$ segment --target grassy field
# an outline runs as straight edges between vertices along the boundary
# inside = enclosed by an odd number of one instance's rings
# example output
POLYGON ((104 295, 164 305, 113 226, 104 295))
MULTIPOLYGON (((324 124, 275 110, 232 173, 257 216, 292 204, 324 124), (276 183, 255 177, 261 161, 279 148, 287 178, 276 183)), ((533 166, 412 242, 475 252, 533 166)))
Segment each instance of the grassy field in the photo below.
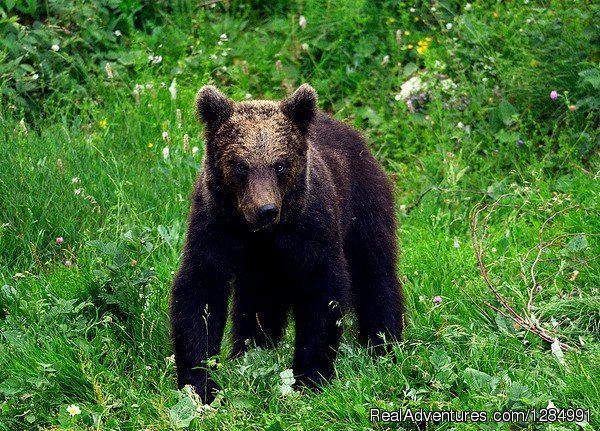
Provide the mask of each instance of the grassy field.
POLYGON ((107 0, 95 2, 3 2, 0 12, 0 430, 164 430, 168 429, 221 430, 571 429, 600 430, 600 114, 600 7, 593 1, 409 2, 355 0, 254 2, 230 1, 205 6, 192 1, 122 2, 118 7, 107 0), (201 406, 190 391, 177 391, 168 322, 169 286, 180 259, 191 190, 203 154, 202 130, 193 113, 193 97, 200 86, 210 82, 235 99, 282 98, 304 81, 319 91, 319 107, 362 130, 394 182, 397 193, 398 238, 402 251, 397 270, 404 283, 408 313, 404 341, 388 356, 374 360, 354 339, 352 316, 347 317, 334 380, 320 392, 289 393, 293 329, 275 352, 255 349, 233 362, 219 357, 216 376, 223 390, 211 406, 201 406), (369 409, 445 411, 523 412, 555 406, 564 417, 548 415, 549 423, 525 421, 371 423, 369 409), (588 410, 577 421, 563 409, 588 410))

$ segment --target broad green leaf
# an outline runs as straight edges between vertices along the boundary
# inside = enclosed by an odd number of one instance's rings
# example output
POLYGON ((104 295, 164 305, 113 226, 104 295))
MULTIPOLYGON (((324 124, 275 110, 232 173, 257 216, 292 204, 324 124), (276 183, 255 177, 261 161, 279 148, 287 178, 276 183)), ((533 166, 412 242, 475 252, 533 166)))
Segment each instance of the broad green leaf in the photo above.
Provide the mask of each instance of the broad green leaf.
POLYGON ((189 426, 195 417, 196 413, 196 406, 193 400, 188 397, 183 398, 176 404, 170 409, 170 415, 173 426, 177 429, 185 428, 189 426))
POLYGON ((498 108, 498 115, 501 121, 507 126, 511 125, 516 121, 516 117, 518 113, 516 109, 513 105, 506 101, 502 101, 498 108))
POLYGON ((507 395, 509 400, 513 401, 517 401, 526 400, 530 399, 532 395, 527 385, 522 385, 518 383, 513 382, 507 391, 507 395))
POLYGON ((444 348, 436 348, 431 355, 430 361, 435 368, 439 370, 446 365, 451 363, 451 359, 447 353, 444 348))
POLYGON ((471 389, 480 390, 489 389, 492 380, 492 376, 484 372, 471 368, 465 368, 463 375, 463 379, 471 389))

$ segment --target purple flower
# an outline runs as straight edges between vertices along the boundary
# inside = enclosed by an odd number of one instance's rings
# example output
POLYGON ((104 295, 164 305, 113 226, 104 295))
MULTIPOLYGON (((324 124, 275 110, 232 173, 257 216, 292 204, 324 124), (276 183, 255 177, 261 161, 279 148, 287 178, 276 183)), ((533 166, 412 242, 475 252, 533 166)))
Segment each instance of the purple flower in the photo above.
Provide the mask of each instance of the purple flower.
POLYGON ((517 143, 517 148, 519 148, 523 146, 524 144, 524 143, 523 139, 519 139, 517 143))
POLYGON ((433 303, 436 304, 438 304, 442 302, 442 297, 440 296, 435 296, 433 299, 433 303))
POLYGON ((57 237, 56 240, 56 244, 62 244, 64 241, 63 237, 57 237))
POLYGON ((556 90, 553 90, 552 92, 551 90, 550 97, 552 100, 556 100, 558 98, 558 94, 556 90))

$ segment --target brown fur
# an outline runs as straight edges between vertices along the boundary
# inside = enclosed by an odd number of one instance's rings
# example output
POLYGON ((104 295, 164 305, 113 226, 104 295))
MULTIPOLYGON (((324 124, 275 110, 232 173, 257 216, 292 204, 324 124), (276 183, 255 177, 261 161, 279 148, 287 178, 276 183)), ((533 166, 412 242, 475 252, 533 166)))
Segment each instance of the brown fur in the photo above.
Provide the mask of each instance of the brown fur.
POLYGON ((275 345, 286 327, 288 311, 292 310, 296 323, 296 344, 293 368, 299 383, 311 385, 330 378, 341 331, 341 317, 353 303, 361 341, 381 346, 381 333, 390 341, 400 339, 403 313, 401 288, 395 273, 396 256, 395 225, 391 185, 357 132, 316 110, 316 94, 310 86, 304 85, 283 102, 263 101, 233 103, 212 86, 203 87, 198 94, 197 110, 206 127, 206 150, 202 168, 196 187, 182 264, 173 285, 171 311, 179 384, 192 384, 203 399, 210 399, 214 384, 201 367, 206 358, 219 352, 230 292, 233 287, 232 332, 233 356, 245 351, 249 339, 260 345, 275 345))

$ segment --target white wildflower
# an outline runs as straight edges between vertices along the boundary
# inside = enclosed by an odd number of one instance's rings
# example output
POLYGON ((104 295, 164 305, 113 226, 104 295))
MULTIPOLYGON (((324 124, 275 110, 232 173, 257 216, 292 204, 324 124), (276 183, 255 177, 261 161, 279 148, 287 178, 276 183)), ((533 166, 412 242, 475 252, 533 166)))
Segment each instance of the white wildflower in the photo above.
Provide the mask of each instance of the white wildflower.
POLYGON ((462 129, 464 128, 464 124, 462 122, 458 122, 456 126, 458 128, 462 129))
POLYGON ((58 44, 54 44, 51 46, 51 50, 56 52, 59 51, 60 47, 58 44))
POLYGON ((453 27, 452 23, 447 23, 446 25, 446 29, 449 30, 451 30, 453 27))
POLYGON ((178 127, 179 128, 183 127, 182 126, 182 114, 181 109, 176 109, 176 116, 178 127))
POLYGON ((403 101, 409 98, 411 94, 415 92, 420 90, 423 86, 423 84, 421 80, 418 76, 414 76, 407 81, 401 85, 401 89, 400 96, 403 101))
POLYGON ((35 80, 37 80, 39 78, 39 74, 35 73, 37 74, 35 74, 31 77, 35 80))
POLYGON ((123 34, 119 31, 121 30, 116 30, 115 32, 114 30, 114 35, 118 37, 119 37, 123 34))
POLYGON ((169 136, 167 131, 163 131, 165 132, 162 132, 162 137, 164 142, 168 145, 170 141, 169 136))
POLYGON ((21 119, 19 123, 20 126, 24 134, 26 135, 28 134, 28 130, 25 123, 24 119, 21 119))
POLYGON ((299 26, 303 29, 301 30, 305 30, 307 25, 307 21, 305 17, 306 16, 301 15, 299 18, 299 26))
POLYGON ((105 68, 107 75, 109 79, 113 79, 113 72, 110 63, 106 63, 105 68))
POLYGON ((192 154, 194 157, 198 155, 199 153, 199 148, 196 146, 195 145, 192 149, 192 154))
POLYGON ((162 151, 163 155, 164 160, 169 158, 169 147, 165 146, 167 147, 164 147, 162 151))
POLYGON ((453 247, 457 249, 461 246, 460 245, 459 241, 457 237, 454 237, 454 240, 453 247))
POLYGON ((389 65, 390 57, 389 55, 385 55, 382 60, 381 64, 382 66, 386 66, 388 63, 389 65))
POLYGON ((189 136, 188 134, 184 134, 183 141, 183 151, 187 153, 189 149, 189 136))
POLYGON ((307 51, 308 51, 309 47, 310 46, 306 43, 303 43, 301 46, 302 50, 307 51))
POLYGON ((450 79, 444 79, 440 81, 441 88, 445 91, 456 88, 458 86, 450 79))
POLYGON ((465 11, 470 11, 472 7, 471 3, 466 3, 466 4, 464 8, 465 11))
POLYGON ((176 81, 175 77, 169 87, 169 90, 171 97, 172 100, 176 100, 177 96, 176 81))
POLYGON ((66 410, 70 415, 71 416, 75 416, 81 414, 81 410, 80 409, 77 405, 72 404, 68 406, 66 410))

